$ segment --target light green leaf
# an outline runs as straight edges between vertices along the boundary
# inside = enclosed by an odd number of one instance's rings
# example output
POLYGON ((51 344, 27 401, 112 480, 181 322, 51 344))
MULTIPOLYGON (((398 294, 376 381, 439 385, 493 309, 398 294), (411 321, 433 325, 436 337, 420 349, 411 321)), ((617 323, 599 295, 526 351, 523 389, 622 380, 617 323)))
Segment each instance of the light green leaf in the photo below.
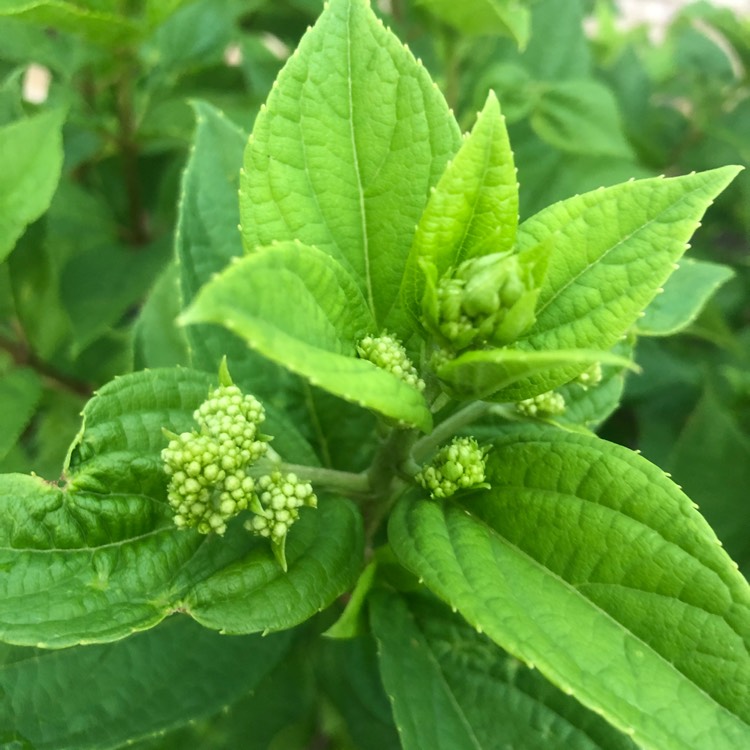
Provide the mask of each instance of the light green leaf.
POLYGON ((26 226, 43 214, 49 206, 60 176, 63 156, 61 129, 64 114, 59 110, 52 110, 0 127, 0 262, 10 253, 26 226))
POLYGON ((26 427, 34 412, 42 396, 42 387, 39 377, 33 369, 27 368, 16 368, 0 375, 0 410, 3 415, 3 428, 0 434, 0 459, 4 458, 12 448, 26 427))
MULTIPOLYGON (((304 513, 289 534, 286 550, 289 573, 282 573, 267 542, 244 531, 240 521, 232 524, 224 538, 176 529, 166 498, 166 477, 161 466, 160 451, 167 444, 161 427, 177 432, 194 427, 192 412, 206 398, 210 376, 187 369, 145 371, 120 378, 104 387, 84 410, 84 428, 71 449, 63 487, 24 475, 6 475, 0 478, 0 568, 7 573, 0 578, 0 640, 16 644, 55 647, 114 640, 154 625, 177 610, 215 628, 244 633, 292 628, 326 606, 354 582, 362 561, 362 519, 351 504, 338 498, 321 497, 319 510, 304 513)), ((271 413, 264 425, 271 435, 275 430, 271 413)))
POLYGON ((137 37, 138 29, 137 25, 123 16, 84 8, 77 4, 63 0, 5 0, 0 7, 0 16, 7 16, 83 36, 87 41, 109 46, 129 41, 137 37))
POLYGON ((643 317, 638 321, 636 330, 639 335, 654 336, 667 336, 678 332, 692 323, 698 316, 702 309, 718 288, 734 276, 734 272, 729 266, 688 258, 683 260, 665 285, 663 293, 658 295, 646 309, 643 317))
MULTIPOLYGON (((518 242, 521 249, 532 247, 555 234, 547 275, 541 289, 536 311, 536 323, 515 346, 524 351, 577 348, 609 350, 637 322, 640 313, 651 301, 673 271, 704 211, 740 170, 736 167, 725 167, 711 171, 669 179, 657 178, 625 183, 561 201, 533 216, 519 227, 518 242)), ((576 376, 582 368, 568 367, 554 369, 519 382, 498 394, 498 398, 518 400, 552 389, 576 376)))
POLYGON ((225 638, 183 617, 171 617, 157 628, 111 644, 72 648, 56 651, 0 646, 0 726, 17 731, 37 750, 102 750, 121 747, 136 740, 175 729, 219 712, 257 688, 280 661, 289 647, 289 634, 225 638))
POLYGON ((181 318, 184 323, 205 322, 219 323, 244 339, 251 347, 322 388, 347 400, 375 410, 384 415, 428 430, 431 423, 430 413, 420 392, 397 377, 365 360, 356 358, 356 344, 366 333, 375 333, 376 327, 357 285, 345 269, 331 256, 316 248, 296 242, 283 242, 267 248, 258 248, 205 286, 181 318))
POLYGON ((467 0, 457 3, 446 0, 418 0, 419 3, 427 8, 436 16, 464 34, 474 35, 502 34, 512 36, 521 48, 525 47, 529 39, 531 20, 531 13, 524 0, 467 0))
POLYGON ((243 238, 247 250, 284 240, 298 239, 330 254, 355 276, 380 331, 387 326, 404 338, 411 331, 398 329, 394 323, 404 265, 415 229, 430 192, 460 143, 458 128, 443 99, 427 73, 400 41, 379 22, 365 0, 331 0, 312 30, 306 34, 280 74, 265 107, 259 115, 246 151, 240 191, 240 208, 243 238))
POLYGON ((497 643, 631 736, 640 746, 657 750, 730 750, 750 744, 750 589, 688 498, 659 469, 627 449, 590 437, 543 427, 510 428, 495 442, 487 462, 487 480, 493 489, 468 494, 458 503, 405 498, 396 506, 388 531, 395 552, 430 588, 497 643))
POLYGON ((373 632, 378 641, 382 676, 391 699, 404 750, 443 748, 447 750, 486 750, 503 747, 531 750, 635 750, 631 740, 548 682, 536 671, 525 667, 440 604, 421 596, 402 597, 382 592, 372 599, 371 614, 373 632))
POLYGON ((416 323, 420 325, 425 282, 420 263, 427 260, 436 267, 438 279, 452 267, 472 257, 510 250, 514 246, 518 219, 518 189, 516 173, 504 120, 495 96, 492 91, 470 135, 465 138, 459 151, 449 164, 432 193, 417 226, 402 282, 402 302, 416 323))
MULTIPOLYGON (((579 365, 582 370, 598 361, 622 367, 634 367, 633 363, 626 358, 607 352, 595 350, 573 350, 523 351, 509 348, 471 351, 447 362, 438 369, 437 374, 447 387, 446 391, 459 400, 474 399, 485 399, 523 379, 562 366, 579 365)), ((494 397, 490 400, 508 400, 494 397)))
POLYGON ((559 82, 547 88, 539 99, 530 120, 532 127, 538 136, 551 145, 561 150, 578 154, 631 158, 635 156, 624 134, 617 102, 611 90, 597 81, 584 79, 559 82))

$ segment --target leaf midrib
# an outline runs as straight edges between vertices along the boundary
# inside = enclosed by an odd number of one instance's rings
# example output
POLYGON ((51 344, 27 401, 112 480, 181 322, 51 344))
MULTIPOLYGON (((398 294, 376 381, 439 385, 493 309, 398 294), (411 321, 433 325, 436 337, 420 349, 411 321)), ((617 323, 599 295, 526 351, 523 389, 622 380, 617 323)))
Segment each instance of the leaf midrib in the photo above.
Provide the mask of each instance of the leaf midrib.
MULTIPOLYGON (((577 283, 579 279, 601 263, 613 252, 661 218, 664 214, 678 206, 688 198, 705 187, 701 185, 680 196, 677 200, 672 202, 655 216, 639 226, 629 234, 607 249, 592 262, 588 264, 577 274, 571 278, 557 290, 553 294, 544 304, 540 305, 536 312, 537 319, 539 319, 544 311, 551 304, 571 286, 577 283)), ((529 336, 541 333, 545 333, 557 327, 557 324, 540 331, 536 330, 536 326, 529 332, 529 336)), ((579 221, 583 214, 579 214, 575 220, 579 221)))

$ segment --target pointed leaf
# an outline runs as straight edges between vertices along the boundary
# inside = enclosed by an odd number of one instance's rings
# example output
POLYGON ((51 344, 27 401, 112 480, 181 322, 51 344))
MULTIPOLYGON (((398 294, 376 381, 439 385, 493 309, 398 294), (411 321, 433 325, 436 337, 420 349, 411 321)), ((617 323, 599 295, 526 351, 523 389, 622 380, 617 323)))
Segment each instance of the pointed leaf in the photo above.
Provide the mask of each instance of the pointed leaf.
MULTIPOLYGON (((540 372, 545 372, 552 368, 573 364, 578 365, 583 369, 598 362, 625 367, 634 367, 633 363, 627 359, 609 352, 581 350, 523 351, 512 349, 489 349, 468 352, 446 363, 439 369, 437 374, 446 385, 447 392, 459 399, 484 399, 520 380, 540 372)), ((502 400, 494 397, 490 400, 502 400)))
POLYGON ((433 263, 439 279, 452 266, 475 256, 510 250, 514 246, 518 219, 518 189, 516 173, 504 120, 494 93, 490 92, 486 104, 471 133, 466 137, 454 159, 450 162, 431 195, 419 222, 408 259, 402 286, 402 301, 413 319, 419 324, 425 283, 420 263, 426 261, 433 263))
POLYGON ((280 74, 266 105, 258 117, 245 156, 240 195, 243 240, 249 250, 275 241, 297 239, 326 251, 344 265, 356 278, 379 329, 384 328, 397 302, 403 268, 416 224, 424 208, 430 191, 459 144, 458 128, 445 103, 426 71, 374 15, 366 0, 331 0, 313 29, 308 32, 280 74))
POLYGON ((736 275, 730 267, 715 263, 687 258, 683 260, 664 286, 664 292, 658 295, 646 309, 644 316, 637 322, 637 334, 648 336, 665 336, 674 334, 690 325, 698 316, 705 305, 719 287, 736 275))
POLYGON ((429 429, 431 417, 422 394, 397 377, 365 360, 356 358, 356 343, 368 333, 374 333, 377 329, 356 283, 345 269, 331 256, 316 248, 296 242, 283 242, 248 255, 204 287, 192 305, 182 316, 183 323, 212 322, 223 325, 247 341, 251 347, 322 388, 345 399, 377 411, 390 418, 429 429))
POLYGON ((393 513, 388 531, 395 552, 427 585, 497 643, 528 664, 534 665, 551 681, 633 737, 640 746, 657 750, 730 750, 750 744, 750 588, 686 496, 657 468, 627 449, 590 437, 547 428, 527 426, 507 429, 488 456, 487 479, 493 489, 467 494, 460 503, 403 498, 393 513))
MULTIPOLYGON (((738 167, 725 167, 711 171, 669 179, 657 178, 625 183, 571 198, 553 205, 530 218, 519 227, 518 243, 521 248, 533 246, 556 232, 547 275, 539 296, 536 323, 516 346, 525 351, 566 348, 609 349, 635 324, 642 310, 650 303, 672 272, 705 210, 738 172, 738 167)), ((497 396, 510 400, 517 400, 549 390, 569 380, 580 372, 580 367, 554 369, 515 384, 497 396)))
POLYGON ((63 155, 61 130, 63 114, 60 110, 53 110, 0 127, 0 262, 9 254, 28 224, 40 217, 49 206, 58 183, 62 166, 63 155))
POLYGON ((404 749, 443 748, 454 750, 487 750, 503 747, 531 750, 567 750, 572 747, 582 750, 635 750, 634 742, 610 726, 601 718, 547 682, 539 673, 524 666, 443 606, 425 597, 412 596, 407 598, 381 592, 372 599, 371 614, 373 632, 378 641, 383 681, 391 698, 404 749))

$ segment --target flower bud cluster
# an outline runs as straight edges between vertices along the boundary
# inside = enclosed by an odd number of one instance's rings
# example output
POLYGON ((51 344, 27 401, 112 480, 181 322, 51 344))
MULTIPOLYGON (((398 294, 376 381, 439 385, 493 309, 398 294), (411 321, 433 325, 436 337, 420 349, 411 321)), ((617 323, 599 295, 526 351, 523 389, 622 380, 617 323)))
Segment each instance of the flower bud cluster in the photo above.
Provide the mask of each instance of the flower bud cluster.
POLYGON ((430 464, 422 469, 415 477, 421 486, 429 491, 432 498, 448 498, 460 490, 490 486, 485 483, 485 461, 487 449, 479 446, 475 438, 467 437, 458 437, 438 451, 430 464))
POLYGON ((558 416, 564 413, 566 406, 564 397, 560 394, 554 391, 550 391, 522 400, 516 403, 516 410, 522 415, 527 417, 536 418, 558 416))
POLYGON ((591 387, 595 387, 601 383, 603 375, 602 370, 601 363, 596 362, 586 370, 578 375, 574 382, 586 390, 591 387))
POLYGON ((367 336, 360 341, 357 346, 357 351, 360 358, 370 361, 378 367, 391 373, 419 391, 423 391, 426 383, 420 378, 416 369, 409 358, 403 345, 396 337, 386 333, 380 336, 367 336))
POLYGON ((170 477, 167 495, 168 501, 175 513, 174 522, 180 528, 195 528, 201 533, 215 532, 221 535, 225 533, 229 519, 248 507, 255 495, 255 481, 245 470, 267 452, 267 442, 258 432, 258 428, 265 418, 263 407, 253 396, 245 395, 234 385, 216 388, 194 413, 194 417, 201 427, 201 432, 193 431, 174 436, 162 453, 165 471, 170 477))
POLYGON ((258 479, 256 487, 260 507, 254 507, 255 515, 245 523, 245 528, 258 535, 269 538, 276 544, 282 543, 290 527, 299 518, 299 509, 303 506, 317 508, 317 498, 310 483, 302 481, 293 473, 282 475, 280 471, 275 471, 258 479))
POLYGON ((535 321, 534 312, 538 295, 537 257, 527 258, 515 252, 491 253, 466 260, 439 280, 433 294, 425 298, 426 324, 456 351, 472 346, 492 345, 503 346, 517 340, 535 321))

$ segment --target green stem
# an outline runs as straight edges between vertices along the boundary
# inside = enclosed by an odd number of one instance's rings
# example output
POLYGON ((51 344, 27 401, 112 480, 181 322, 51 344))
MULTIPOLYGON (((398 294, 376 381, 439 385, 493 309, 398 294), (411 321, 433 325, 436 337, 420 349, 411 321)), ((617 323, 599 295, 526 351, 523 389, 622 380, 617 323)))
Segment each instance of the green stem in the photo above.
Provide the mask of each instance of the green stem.
POLYGON ((436 426, 432 433, 423 437, 414 444, 411 455, 412 459, 417 463, 421 463, 433 453, 439 445, 455 435, 460 429, 482 417, 493 409, 495 405, 481 401, 475 401, 455 413, 436 426))
POLYGON ((355 473, 311 466, 283 463, 277 468, 284 473, 294 473, 302 480, 311 482, 317 487, 339 493, 348 497, 355 496, 367 496, 371 494, 369 479, 366 473, 355 473))

